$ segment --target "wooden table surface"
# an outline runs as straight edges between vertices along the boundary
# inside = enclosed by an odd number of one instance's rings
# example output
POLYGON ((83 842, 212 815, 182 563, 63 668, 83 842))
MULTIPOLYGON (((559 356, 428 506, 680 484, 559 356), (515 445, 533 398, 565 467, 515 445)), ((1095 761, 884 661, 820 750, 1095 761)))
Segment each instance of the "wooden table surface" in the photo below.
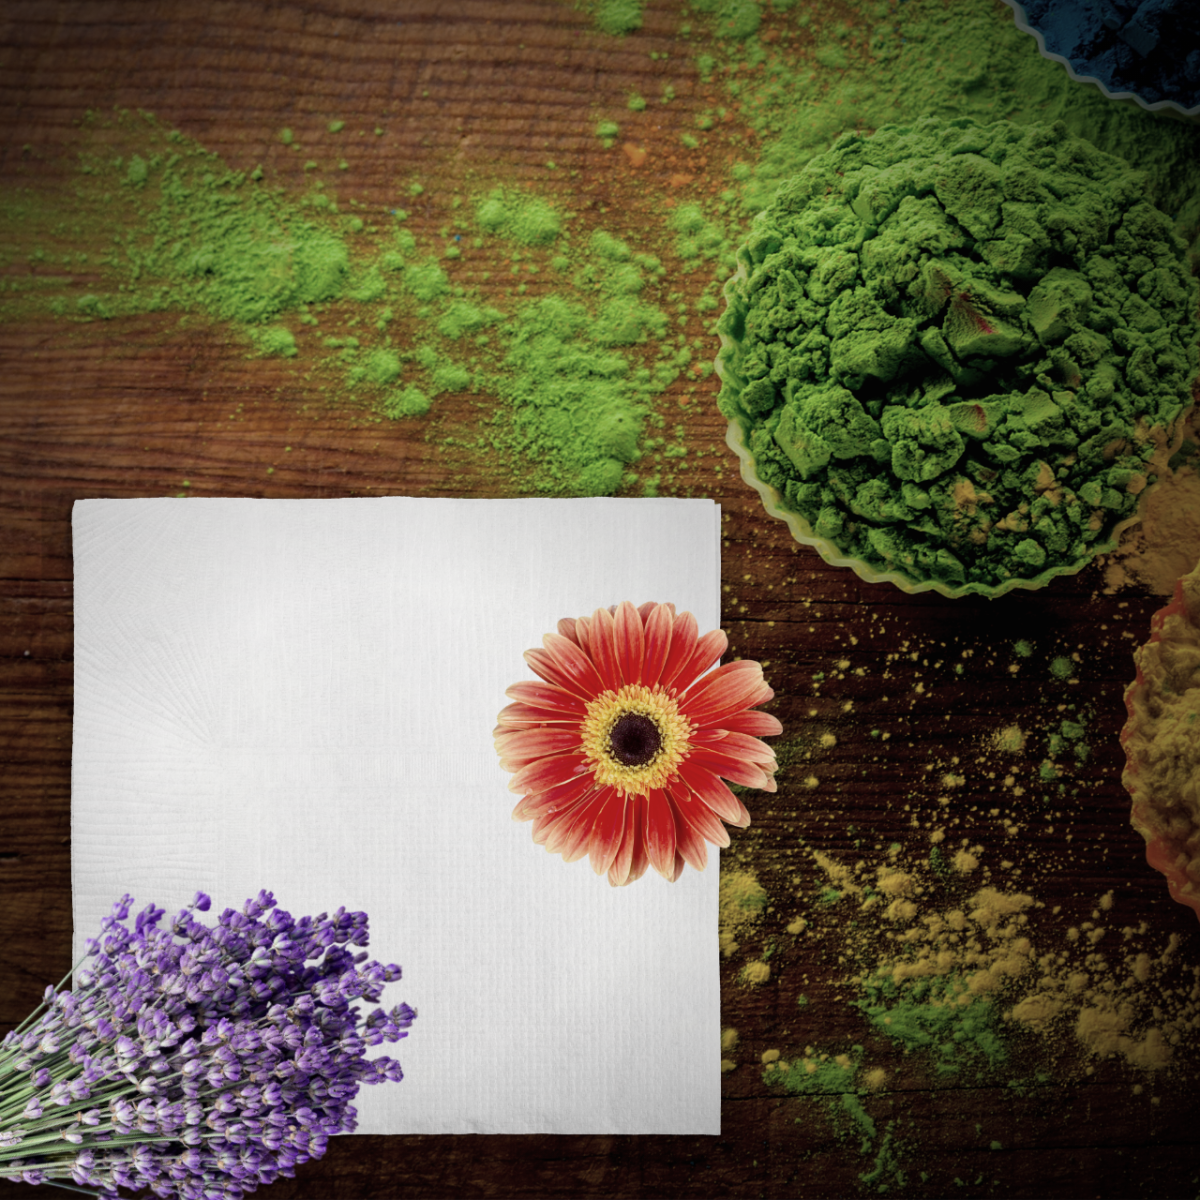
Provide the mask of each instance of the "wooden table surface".
MULTIPOLYGON (((321 180, 369 224, 403 205, 418 246, 446 246, 459 217, 496 186, 549 198, 569 217, 576 245, 600 225, 664 264, 642 295, 678 320, 697 353, 653 401, 660 494, 710 496, 723 507, 723 617, 733 653, 764 662, 784 731, 779 793, 746 796, 754 822, 722 856, 722 1136, 347 1137, 266 1194, 281 1197, 680 1196, 1194 1196, 1200 1188, 1198 993, 1200 927, 1146 864, 1121 783, 1122 694, 1161 597, 1138 585, 1110 592, 1098 566, 1034 592, 956 601, 866 583, 797 546, 740 479, 715 402, 713 315, 694 306, 720 265, 683 263, 661 215, 686 202, 714 203, 761 144, 721 75, 704 83, 693 57, 730 54, 706 17, 672 0, 649 0, 641 28, 621 38, 597 32, 587 5, 528 0, 315 0, 305 3, 9 2, 0 16, 0 278, 15 281, 0 321, 0 922, 0 1030, 9 1030, 68 967, 71 934, 72 504, 78 498, 176 495, 305 498, 383 495, 496 497, 537 493, 538 460, 487 453, 474 435, 510 411, 495 391, 446 392, 423 419, 385 420, 306 359, 256 354, 246 328, 173 296, 159 311, 126 311, 101 259, 126 226, 121 192, 98 193, 79 156, 130 155, 149 134, 141 109, 238 172, 260 166, 284 213, 321 180), (898 934, 985 907, 995 895, 1024 897, 1012 912, 1033 945, 1024 969, 985 997, 995 1053, 965 1018, 922 1047, 868 1020, 863 982, 901 954, 898 934), (1043 1031, 1011 1015, 1021 1001, 1058 988, 1062 1011, 1043 1031), (59 312, 37 304, 30 276, 68 262, 59 312), (109 289, 118 312, 92 321, 78 299, 109 289), (697 116, 721 110, 716 129, 697 139, 697 116), (605 118, 622 124, 613 146, 594 133, 605 118)), ((501 309, 516 303, 508 258, 469 239, 451 278, 501 309)), ((858 6, 763 4, 762 43, 791 28, 801 58, 808 19, 864 22, 858 6)), ((326 331, 347 336, 357 319, 352 301, 312 306, 326 331)), ((545 271, 525 276, 532 297, 558 286, 545 271)), ((1003 26, 1008 10, 983 0, 977 9, 1003 26)), ((1001 934, 979 927, 983 964, 1001 934)))

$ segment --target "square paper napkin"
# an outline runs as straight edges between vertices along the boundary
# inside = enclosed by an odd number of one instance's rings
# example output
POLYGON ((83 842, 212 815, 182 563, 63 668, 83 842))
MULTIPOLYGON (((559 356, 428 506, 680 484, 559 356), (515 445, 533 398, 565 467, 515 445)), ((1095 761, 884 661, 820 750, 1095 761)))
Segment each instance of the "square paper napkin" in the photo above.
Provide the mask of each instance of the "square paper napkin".
POLYGON ((670 601, 694 613, 703 632, 719 625, 719 507, 701 500, 209 499, 82 500, 74 506, 75 654, 72 839, 76 955, 122 892, 177 912, 200 889, 212 894, 215 914, 268 888, 294 917, 344 907, 370 913, 370 957, 401 964, 405 976, 384 991, 385 1008, 404 1000, 419 1012, 408 1039, 384 1050, 401 1060, 405 1080, 359 1091, 360 1133, 720 1134, 718 857, 670 885, 653 872, 626 888, 613 888, 584 861, 568 865, 531 842, 531 825, 510 820, 514 796, 491 741, 508 685, 534 677, 520 656, 563 618, 620 602, 670 601))

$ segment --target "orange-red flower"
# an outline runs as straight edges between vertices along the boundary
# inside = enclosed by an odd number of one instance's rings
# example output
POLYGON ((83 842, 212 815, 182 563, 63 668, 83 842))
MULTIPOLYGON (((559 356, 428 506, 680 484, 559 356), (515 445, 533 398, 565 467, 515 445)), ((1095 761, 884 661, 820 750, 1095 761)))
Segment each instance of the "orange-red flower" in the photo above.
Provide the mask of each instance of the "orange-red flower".
POLYGON ((730 840, 722 821, 744 829, 751 822, 746 808, 721 779, 774 792, 775 753, 757 738, 783 731, 776 717, 752 709, 774 697, 758 663, 741 659, 702 675, 727 650, 727 637, 719 629, 701 636, 692 613, 676 614, 673 604, 622 604, 585 618, 563 619, 543 640, 544 649, 526 651, 525 660, 543 682, 516 683, 505 692, 513 702, 502 710, 494 734, 502 768, 515 773, 509 789, 524 796, 513 811, 514 820, 533 820, 533 840, 572 863, 587 854, 597 874, 607 872, 611 885, 632 883, 651 866, 671 882, 679 878, 685 863, 702 870, 707 862, 706 841, 726 847, 730 840))

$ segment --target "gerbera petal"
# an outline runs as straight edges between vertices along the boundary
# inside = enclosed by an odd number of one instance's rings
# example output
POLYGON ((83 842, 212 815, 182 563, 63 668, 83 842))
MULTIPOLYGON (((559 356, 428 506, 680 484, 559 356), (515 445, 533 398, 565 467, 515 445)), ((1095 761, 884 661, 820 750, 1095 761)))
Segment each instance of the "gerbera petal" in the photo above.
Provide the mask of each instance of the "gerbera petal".
POLYGON ((672 630, 671 641, 667 657, 660 674, 659 683, 664 689, 669 688, 694 650, 698 640, 698 625, 693 614, 685 612, 675 617, 672 630))
POLYGON ((645 646, 641 682, 648 687, 654 687, 659 681, 668 658, 672 640, 672 630, 674 623, 673 606, 663 604, 655 605, 645 620, 645 646))
POLYGON ((590 619, 585 617, 575 618, 575 640, 585 654, 594 661, 590 648, 590 619))
POLYGON ((681 666, 673 681, 673 686, 680 692, 691 687, 695 680, 711 666, 719 660, 728 647, 728 639, 723 630, 716 629, 702 636, 698 641, 690 657, 681 666))
POLYGON ((776 762, 775 752, 764 743, 748 735, 723 729, 713 731, 707 730, 699 731, 691 736, 691 745, 715 750, 723 754, 735 755, 745 760, 767 768, 773 769, 776 762), (714 738, 714 734, 720 734, 719 738, 714 738))
POLYGON ((578 698, 587 701, 593 693, 575 684, 557 663, 553 657, 544 650, 530 649, 523 653, 524 660, 535 673, 549 684, 562 688, 578 698))
POLYGON ((705 868, 707 861, 707 851, 704 839, 681 813, 679 804, 668 794, 668 801, 671 805, 674 816, 676 835, 676 852, 683 857, 686 862, 698 871, 705 868))
POLYGON ((715 773, 691 761, 680 766, 679 775, 690 790, 723 820, 739 828, 747 828, 750 823, 750 816, 745 806, 741 801, 715 773))
POLYGON ((493 737, 510 730, 530 728, 541 725, 571 725, 578 727, 582 718, 579 714, 562 713, 515 702, 503 708, 498 716, 499 723, 493 732, 493 737))
POLYGON ((589 794, 563 813, 562 819, 549 826, 542 841, 548 852, 561 854, 566 862, 576 861, 587 853, 592 826, 597 813, 607 800, 612 789, 605 788, 589 794))
POLYGON ((633 861, 635 845, 639 842, 638 815, 635 803, 636 797, 626 797, 622 831, 618 848, 607 870, 610 886, 622 886, 627 882, 633 861))
POLYGON ((627 600, 618 607, 614 619, 614 640, 617 659, 623 683, 628 684, 644 683, 642 676, 644 649, 644 634, 642 622, 637 611, 627 600))
POLYGON ((733 782, 767 791, 775 791, 774 780, 758 766, 735 756, 723 754, 713 748, 697 747, 690 754, 689 761, 708 768, 718 775, 733 782))
POLYGON ((560 711, 581 716, 586 712, 586 705, 580 698, 569 691, 558 686, 536 681, 525 681, 513 685, 506 689, 505 695, 511 700, 551 712, 560 711))
POLYGON ((532 791, 539 792, 583 774, 591 776, 592 772, 588 769, 588 761, 582 753, 569 752, 536 760, 516 771, 509 783, 509 790, 520 795, 532 791))
POLYGON ((659 789, 652 789, 646 797, 645 836, 646 849, 650 864, 664 878, 671 879, 674 869, 676 839, 674 814, 664 792, 659 789))
POLYGON ((577 729, 550 726, 505 731, 494 738, 494 745, 503 762, 524 766, 539 758, 559 754, 579 747, 580 741, 577 729))
POLYGON ((610 882, 615 882, 615 886, 625 886, 639 879, 645 872, 649 864, 645 839, 646 801, 644 797, 637 797, 631 841, 632 852, 627 873, 624 878, 614 881, 614 873, 620 866, 624 853, 624 846, 609 874, 610 882))
POLYGON ((522 798, 515 807, 512 815, 514 820, 528 820, 537 816, 544 812, 564 810, 574 804, 595 786, 594 776, 589 773, 575 776, 541 791, 531 792, 522 798))
POLYGON ((589 839, 589 855, 593 869, 597 875, 607 873, 620 848, 626 817, 627 802, 624 796, 610 788, 610 795, 596 814, 589 839))
POLYGON ((546 634, 543 638, 543 645, 556 664, 572 682, 572 690, 579 692, 589 699, 605 688, 591 659, 573 642, 556 634, 546 634))
POLYGON ((675 857, 673 869, 669 881, 674 882, 678 880, 682 873, 685 865, 684 857, 677 851, 675 857))
POLYGON ((700 726, 718 724, 724 716, 767 702, 775 695, 763 678, 759 663, 742 660, 720 666, 694 683, 680 699, 681 708, 692 722, 700 726))
POLYGON ((715 812, 696 795, 677 785, 671 792, 677 812, 690 826, 697 835, 709 843, 722 848, 730 844, 730 835, 715 812))
POLYGON ((613 618, 607 609, 597 609, 592 617, 589 632, 589 648, 595 668, 603 682, 599 690, 619 690, 622 682, 615 642, 615 627, 613 618))
POLYGON ((728 732, 739 732, 755 736, 774 736, 783 732, 783 727, 779 720, 771 714, 754 710, 742 712, 721 719, 721 727, 728 732))
POLYGON ((649 601, 637 607, 638 614, 642 621, 644 628, 651 613, 659 606, 655 601, 649 601))
POLYGON ((561 618, 557 623, 557 630, 559 634, 578 645, 578 638, 575 631, 576 618, 561 618))

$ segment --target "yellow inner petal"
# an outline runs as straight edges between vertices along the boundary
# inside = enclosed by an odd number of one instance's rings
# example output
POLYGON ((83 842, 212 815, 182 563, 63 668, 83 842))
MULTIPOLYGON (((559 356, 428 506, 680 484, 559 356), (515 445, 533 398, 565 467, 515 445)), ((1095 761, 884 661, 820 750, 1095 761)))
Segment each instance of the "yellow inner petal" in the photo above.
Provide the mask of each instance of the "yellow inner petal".
POLYGON ((675 698, 659 687, 648 688, 643 685, 626 685, 615 691, 605 691, 588 703, 581 729, 583 751, 592 764, 597 783, 614 787, 623 794, 647 795, 651 789, 661 789, 675 777, 679 765, 689 753, 692 723, 680 713, 675 698), (623 764, 615 754, 611 738, 613 729, 621 718, 630 714, 643 717, 654 723, 661 743, 649 761, 635 765, 623 764))

